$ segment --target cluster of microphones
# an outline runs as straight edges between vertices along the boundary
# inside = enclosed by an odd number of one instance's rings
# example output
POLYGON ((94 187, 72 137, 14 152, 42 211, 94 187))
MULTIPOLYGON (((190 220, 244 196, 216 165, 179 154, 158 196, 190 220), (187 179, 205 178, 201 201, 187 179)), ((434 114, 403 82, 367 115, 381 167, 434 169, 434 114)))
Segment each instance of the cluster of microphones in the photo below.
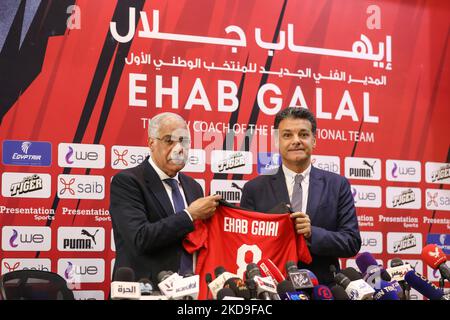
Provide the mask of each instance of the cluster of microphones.
MULTIPOLYGON (((410 264, 404 262, 399 258, 392 259, 389 268, 383 268, 370 253, 366 252, 361 253, 355 258, 359 271, 351 267, 337 271, 333 265, 330 269, 334 276, 334 284, 330 286, 320 284, 315 274, 308 269, 299 269, 294 261, 288 261, 285 265, 285 271, 284 275, 270 259, 263 259, 257 263, 248 263, 243 279, 219 266, 214 270, 214 281, 212 274, 206 273, 205 280, 208 288, 206 300, 223 300, 411 300, 410 292, 413 288, 429 300, 450 300, 450 292, 444 288, 444 281, 450 281, 450 270, 446 263, 447 259, 441 248, 433 244, 424 247, 422 253, 422 259, 432 268, 440 271, 441 279, 439 287, 414 270, 410 264)), ((200 289, 200 275, 189 274, 182 276, 171 271, 161 271, 158 275, 158 284, 156 288, 148 279, 142 279, 135 283, 133 270, 129 268, 119 268, 111 285, 111 299, 160 300, 198 300, 200 289)))

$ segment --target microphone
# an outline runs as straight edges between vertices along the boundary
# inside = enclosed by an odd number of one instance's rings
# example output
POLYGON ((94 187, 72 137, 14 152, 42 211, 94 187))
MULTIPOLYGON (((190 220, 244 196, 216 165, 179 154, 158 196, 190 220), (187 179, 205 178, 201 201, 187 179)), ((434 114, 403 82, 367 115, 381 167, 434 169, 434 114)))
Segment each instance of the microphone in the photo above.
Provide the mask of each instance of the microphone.
POLYGON ((308 272, 304 271, 300 271, 297 267, 296 263, 292 261, 288 261, 285 266, 286 270, 287 273, 293 285, 296 290, 311 289, 314 287, 310 277, 309 278, 308 272))
POLYGON ((278 296, 279 294, 281 300, 309 300, 309 296, 304 292, 303 291, 297 292, 294 287, 291 281, 287 280, 284 280, 279 283, 278 282, 277 288, 278 296))
POLYGON ((248 300, 252 297, 251 296, 250 292, 245 283, 242 279, 237 277, 233 277, 225 281, 224 288, 230 288, 234 293, 236 297, 239 297, 248 300))
POLYGON ((207 295, 206 299, 209 300, 209 296, 211 291, 210 290, 209 285, 212 281, 212 277, 211 273, 206 273, 205 278, 207 286, 207 295))
POLYGON ((243 298, 236 297, 236 296, 232 289, 228 288, 223 288, 219 290, 217 294, 217 300, 243 300, 243 298))
POLYGON ((352 300, 371 300, 375 291, 372 287, 367 284, 360 276, 358 272, 353 268, 347 268, 336 274, 335 278, 335 282, 339 285, 344 288, 348 296, 352 300), (347 275, 347 274, 353 279, 352 281, 347 275))
POLYGON ((141 295, 139 283, 135 282, 135 274, 132 268, 125 267, 119 267, 116 272, 114 281, 111 284, 111 300, 139 300, 141 295))
POLYGON ((410 291, 411 287, 405 280, 404 276, 408 271, 413 270, 409 263, 405 263, 399 258, 392 258, 390 265, 391 267, 386 270, 391 277, 392 280, 398 282, 403 292, 402 296, 399 298, 402 300, 410 300, 410 291))
POLYGON ((316 285, 315 287, 314 285, 312 296, 313 300, 334 300, 334 298, 330 288, 324 285, 316 285))
POLYGON ((299 269, 300 272, 304 271, 305 272, 306 272, 309 277, 311 281, 313 286, 315 286, 319 285, 319 282, 317 276, 311 271, 307 269, 299 269))
POLYGON ((147 296, 152 294, 153 290, 153 288, 152 284, 148 278, 142 278, 137 282, 139 282, 140 288, 141 296, 147 296))
POLYGON ((446 265, 447 258, 442 249, 435 244, 427 244, 423 249, 421 254, 422 258, 428 266, 435 270, 437 269, 440 271, 441 277, 450 281, 450 268, 446 265))
POLYGON ((217 299, 217 294, 220 289, 222 289, 226 281, 227 280, 234 277, 237 278, 237 275, 233 274, 229 272, 225 271, 224 267, 220 266, 216 268, 214 272, 216 276, 216 277, 213 281, 208 284, 208 288, 210 289, 213 299, 217 299))
POLYGON ((171 271, 162 271, 158 273, 157 278, 158 282, 158 286, 160 290, 166 297, 171 298, 173 294, 173 285, 175 281, 182 278, 181 276, 176 273, 174 273, 171 271))
POLYGON ((409 285, 420 293, 427 298, 431 300, 443 300, 445 299, 443 290, 442 290, 437 287, 427 279, 412 269, 405 274, 405 279, 409 285))
POLYGON ((364 280, 368 283, 373 287, 377 287, 380 280, 383 280, 388 282, 391 281, 391 277, 382 266, 379 266, 373 256, 368 252, 362 252, 356 259, 356 263, 358 267, 364 275, 364 280))
POLYGON ((265 277, 269 276, 274 280, 276 285, 284 280, 285 280, 285 278, 281 271, 278 268, 273 262, 271 259, 262 259, 257 264, 260 270, 261 274, 265 277))
POLYGON ((176 280, 173 284, 173 290, 172 299, 177 300, 197 300, 200 289, 200 279, 199 275, 192 275, 184 278, 180 278, 176 280))
POLYGON ((333 285, 335 286, 330 287, 330 292, 331 290, 333 297, 334 295, 335 300, 349 300, 349 297, 345 291, 344 288, 338 285, 333 285))
POLYGON ((247 265, 247 276, 255 282, 256 286, 257 295, 260 299, 267 300, 272 300, 272 297, 274 298, 273 300, 280 300, 279 296, 277 297, 276 285, 271 277, 262 277, 260 271, 258 267, 255 263, 251 263, 247 265))
POLYGON ((226 272, 225 268, 223 266, 219 266, 215 268, 214 273, 216 278, 218 277, 225 272, 226 272))
POLYGON ((399 285, 398 284, 397 282, 391 283, 381 280, 380 283, 380 289, 375 290, 375 294, 373 295, 373 299, 376 300, 400 300, 398 296, 397 287, 396 289, 395 284, 399 285))

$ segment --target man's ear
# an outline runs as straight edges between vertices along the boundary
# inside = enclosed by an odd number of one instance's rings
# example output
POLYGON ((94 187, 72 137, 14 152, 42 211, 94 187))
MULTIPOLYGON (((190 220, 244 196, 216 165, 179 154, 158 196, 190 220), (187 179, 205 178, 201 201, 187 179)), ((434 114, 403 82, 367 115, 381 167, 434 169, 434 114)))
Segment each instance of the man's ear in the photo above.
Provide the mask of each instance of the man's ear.
POLYGON ((155 139, 154 139, 150 137, 149 137, 147 141, 148 145, 148 146, 152 152, 153 150, 153 148, 152 150, 154 142, 155 139))
POLYGON ((314 150, 316 147, 316 137, 314 134, 313 138, 313 142, 312 147, 314 150))

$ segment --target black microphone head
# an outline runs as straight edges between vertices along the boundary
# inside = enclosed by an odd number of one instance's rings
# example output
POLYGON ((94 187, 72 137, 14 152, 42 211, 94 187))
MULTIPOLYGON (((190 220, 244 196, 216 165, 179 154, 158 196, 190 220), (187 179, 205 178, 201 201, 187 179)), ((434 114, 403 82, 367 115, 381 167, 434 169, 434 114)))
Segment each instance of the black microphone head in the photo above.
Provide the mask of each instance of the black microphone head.
POLYGON ((261 274, 258 265, 254 263, 249 263, 246 268, 247 272, 247 276, 249 279, 253 279, 256 276, 261 276, 261 274))
POLYGON ((128 267, 121 267, 117 269, 115 274, 114 281, 133 282, 135 281, 135 275, 134 270, 128 267))
POLYGON ((206 283, 208 284, 212 282, 212 277, 211 273, 207 273, 205 276, 206 283))
POLYGON ((332 293, 335 300, 349 300, 349 298, 343 287, 342 287, 338 285, 333 285, 335 286, 330 287, 330 289, 332 293))
POLYGON ((404 265, 404 261, 403 263, 402 259, 398 258, 393 258, 390 263, 390 267, 395 267, 399 266, 404 265))
POLYGON ((232 289, 228 288, 223 288, 218 291, 216 296, 217 298, 217 300, 222 300, 226 297, 236 297, 236 296, 232 289))
POLYGON ((173 274, 173 272, 171 271, 162 271, 158 273, 157 277, 158 283, 162 282, 163 281, 169 277, 169 276, 173 274))
POLYGON ((287 273, 298 271, 297 263, 296 263, 292 261, 288 261, 287 263, 286 261, 285 268, 287 273))
POLYGON ((214 273, 216 278, 220 276, 222 273, 226 272, 225 268, 223 266, 219 266, 215 268, 214 273))
POLYGON ((287 280, 284 280, 277 284, 277 293, 280 295, 286 294, 288 292, 295 292, 295 289, 291 281, 287 280))
POLYGON ((334 278, 335 282, 340 286, 344 288, 348 288, 346 287, 350 284, 351 280, 346 276, 342 273, 337 273, 334 278))
POLYGON ((363 278, 361 274, 355 269, 351 267, 349 267, 341 271, 342 275, 343 274, 351 280, 349 281, 355 281, 363 278))
POLYGON ((241 297, 247 300, 248 300, 252 297, 251 296, 250 292, 245 283, 242 279, 234 277, 229 279, 224 283, 224 288, 228 288, 232 289, 236 296, 237 297, 241 297))
POLYGON ((337 270, 335 265, 331 264, 329 267, 329 271, 334 275, 336 274, 337 270))

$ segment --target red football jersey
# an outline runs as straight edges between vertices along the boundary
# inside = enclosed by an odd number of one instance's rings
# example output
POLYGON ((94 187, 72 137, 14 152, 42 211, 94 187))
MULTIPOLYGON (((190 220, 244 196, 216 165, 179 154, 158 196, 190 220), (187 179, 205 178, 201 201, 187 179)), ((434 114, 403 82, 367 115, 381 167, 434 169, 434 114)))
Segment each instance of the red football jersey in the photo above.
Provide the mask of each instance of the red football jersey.
POLYGON ((183 243, 186 250, 190 253, 197 251, 197 260, 195 273, 200 275, 200 290, 199 299, 206 299, 207 289, 205 278, 206 273, 214 274, 214 269, 219 266, 223 266, 226 271, 236 274, 243 279, 247 264, 252 263, 258 263, 262 258, 271 259, 278 268, 285 274, 285 265, 287 261, 295 261, 299 260, 305 263, 310 263, 312 259, 304 237, 296 234, 293 221, 288 214, 268 214, 220 205, 213 217, 207 220, 195 220, 195 231, 188 234, 183 243))

